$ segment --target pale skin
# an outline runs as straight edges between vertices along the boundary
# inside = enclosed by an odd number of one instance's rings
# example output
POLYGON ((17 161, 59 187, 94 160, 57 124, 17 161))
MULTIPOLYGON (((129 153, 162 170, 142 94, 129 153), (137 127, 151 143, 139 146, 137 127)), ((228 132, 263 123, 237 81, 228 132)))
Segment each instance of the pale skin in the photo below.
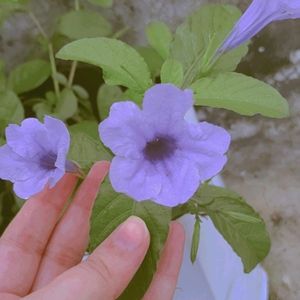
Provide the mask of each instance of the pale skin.
MULTIPOLYGON (((136 217, 131 217, 118 227, 102 244, 98 246, 85 262, 81 262, 84 253, 88 243, 89 221, 93 204, 101 184, 107 173, 109 166, 108 162, 98 162, 91 169, 88 175, 78 189, 70 205, 66 208, 66 204, 73 192, 77 183, 77 177, 68 173, 52 190, 47 189, 27 201, 18 214, 5 231, 0 240, 0 299, 7 300, 25 299, 30 300, 112 300, 117 298, 127 286, 141 264, 149 246, 149 233, 145 224, 142 220, 136 217)), ((166 244, 162 252, 157 271, 149 288, 142 300, 171 300, 175 290, 183 253, 184 239, 184 232, 182 226, 174 221, 170 226, 170 230, 166 244)))

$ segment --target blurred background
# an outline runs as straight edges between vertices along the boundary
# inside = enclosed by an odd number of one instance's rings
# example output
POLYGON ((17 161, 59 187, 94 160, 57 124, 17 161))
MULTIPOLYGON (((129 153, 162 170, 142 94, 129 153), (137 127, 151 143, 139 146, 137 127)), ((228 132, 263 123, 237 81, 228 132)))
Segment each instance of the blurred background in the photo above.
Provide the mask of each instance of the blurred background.
MULTIPOLYGON (((208 120, 229 129, 233 138, 229 162, 223 174, 223 178, 226 184, 244 196, 260 213, 266 221, 272 238, 272 251, 263 264, 270 276, 271 290, 270 300, 286 299, 291 300, 300 300, 300 222, 300 38, 300 20, 296 21, 287 21, 273 24, 260 33, 252 42, 249 54, 239 66, 238 71, 265 81, 273 85, 289 100, 292 116, 283 120, 272 120, 261 117, 246 118, 221 110, 199 110, 198 115, 200 120, 208 120)), ((234 3, 244 10, 250 2, 241 0, 221 1, 183 0, 116 0, 112 8, 99 10, 111 21, 116 31, 128 25, 129 29, 122 39, 137 45, 145 43, 144 29, 146 24, 155 18, 164 21, 174 29, 193 9, 204 3, 234 3)), ((36 44, 35 38, 38 33, 35 27, 27 16, 17 13, 3 24, 0 30, 0 58, 5 61, 7 72, 15 66, 26 59, 39 56, 39 48, 36 44)), ((46 31, 50 34, 58 17, 69 10, 73 5, 73 1, 51 0, 53 1, 33 0, 31 3, 32 9, 46 31)), ((100 70, 84 65, 80 65, 75 80, 91 91, 91 100, 95 98, 101 79, 100 70)), ((8 222, 14 210, 10 205, 13 201, 8 197, 1 205, 3 226, 8 222)), ((52 85, 50 79, 35 93, 42 94, 52 85)), ((60 65, 60 71, 64 71, 64 65, 60 65)))

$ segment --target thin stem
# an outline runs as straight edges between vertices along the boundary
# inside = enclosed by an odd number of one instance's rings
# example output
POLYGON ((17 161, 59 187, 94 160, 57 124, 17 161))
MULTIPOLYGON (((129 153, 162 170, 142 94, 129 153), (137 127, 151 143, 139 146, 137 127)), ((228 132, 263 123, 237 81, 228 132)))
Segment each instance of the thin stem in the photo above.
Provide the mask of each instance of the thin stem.
POLYGON ((112 38, 117 39, 118 39, 124 35, 130 28, 129 26, 125 26, 125 27, 116 32, 112 35, 112 38))
POLYGON ((80 10, 80 4, 79 0, 74 0, 75 11, 76 9, 77 11, 80 10))
POLYGON ((73 83, 77 67, 78 63, 77 61, 73 61, 71 67, 68 80, 68 87, 71 88, 73 83))
POLYGON ((48 49, 50 62, 51 66, 52 76, 53 83, 54 85, 55 93, 58 99, 60 96, 60 94, 59 83, 57 79, 57 71, 55 59, 53 47, 54 46, 50 43, 48 43, 48 49))
POLYGON ((29 16, 33 22, 36 26, 40 33, 43 37, 47 43, 48 47, 48 53, 51 66, 52 76, 53 83, 55 91, 56 96, 59 97, 60 95, 59 84, 57 78, 57 70, 56 66, 54 53, 53 46, 44 30, 41 25, 39 21, 36 17, 32 12, 28 12, 29 16))

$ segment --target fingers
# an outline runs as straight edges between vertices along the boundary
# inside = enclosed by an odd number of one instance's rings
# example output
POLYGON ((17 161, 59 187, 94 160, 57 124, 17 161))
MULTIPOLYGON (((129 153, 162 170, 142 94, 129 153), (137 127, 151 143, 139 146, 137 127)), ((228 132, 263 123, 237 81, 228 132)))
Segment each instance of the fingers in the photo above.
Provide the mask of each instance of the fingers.
POLYGON ((91 212, 94 201, 98 193, 99 188, 107 173, 109 168, 109 162, 97 162, 91 169, 88 175, 78 190, 74 199, 70 205, 64 216, 56 227, 47 248, 40 266, 39 271, 34 283, 33 290, 39 289, 47 284, 57 276, 80 262, 82 258, 88 242, 89 222, 91 212))
POLYGON ((182 261, 183 254, 184 248, 184 243, 185 237, 184 230, 181 224, 177 222, 171 223, 169 235, 164 249, 158 266, 158 269, 149 288, 149 289, 143 299, 144 300, 172 300, 176 287, 179 272, 182 261))
POLYGON ((43 299, 70 300, 78 299, 83 300, 89 300, 98 299, 113 300, 117 298, 127 286, 142 262, 149 246, 149 233, 144 222, 140 219, 136 217, 130 217, 111 234, 93 253, 86 262, 82 263, 59 276, 47 286, 37 291, 27 298, 31 300, 43 299))
POLYGON ((61 214, 67 200, 71 194, 76 184, 77 180, 75 176, 68 174, 58 183, 56 187, 50 190, 47 188, 38 195, 33 197, 26 202, 21 210, 6 230, 0 240, 0 292, 13 293, 21 296, 26 294, 30 289, 40 262, 41 257, 47 244, 49 238, 61 214))

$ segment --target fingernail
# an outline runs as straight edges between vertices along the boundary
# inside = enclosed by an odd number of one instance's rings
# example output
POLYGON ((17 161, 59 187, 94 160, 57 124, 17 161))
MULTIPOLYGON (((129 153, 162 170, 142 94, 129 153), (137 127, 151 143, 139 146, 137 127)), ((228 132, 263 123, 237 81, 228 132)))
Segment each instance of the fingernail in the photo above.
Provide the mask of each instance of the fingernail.
POLYGON ((148 234, 148 230, 145 224, 140 218, 133 216, 127 219, 115 232, 112 237, 113 242, 115 245, 123 250, 128 251, 132 251, 136 249, 143 243, 146 238, 148 234))

